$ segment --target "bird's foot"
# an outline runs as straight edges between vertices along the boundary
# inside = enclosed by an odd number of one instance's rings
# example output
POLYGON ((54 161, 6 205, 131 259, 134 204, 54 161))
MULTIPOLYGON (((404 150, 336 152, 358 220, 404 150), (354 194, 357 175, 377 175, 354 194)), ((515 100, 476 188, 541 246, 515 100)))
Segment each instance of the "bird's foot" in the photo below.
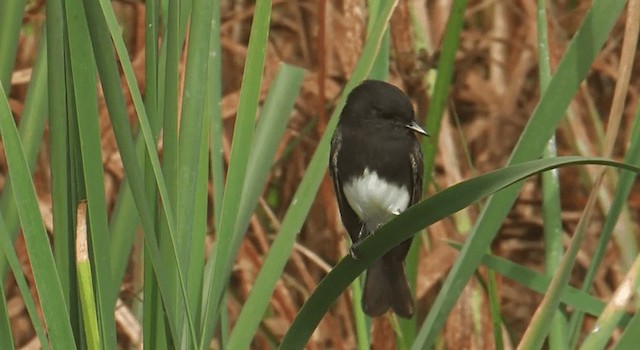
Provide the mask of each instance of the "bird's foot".
POLYGON ((361 256, 359 252, 359 247, 362 242, 369 236, 373 236, 378 229, 385 224, 381 223, 376 226, 375 230, 369 231, 363 223, 360 231, 358 235, 358 240, 353 243, 349 251, 350 256, 355 260, 361 260, 361 256))
POLYGON ((361 240, 352 244, 349 251, 350 256, 355 260, 361 260, 361 257, 358 251, 360 249, 358 249, 362 241, 361 240))

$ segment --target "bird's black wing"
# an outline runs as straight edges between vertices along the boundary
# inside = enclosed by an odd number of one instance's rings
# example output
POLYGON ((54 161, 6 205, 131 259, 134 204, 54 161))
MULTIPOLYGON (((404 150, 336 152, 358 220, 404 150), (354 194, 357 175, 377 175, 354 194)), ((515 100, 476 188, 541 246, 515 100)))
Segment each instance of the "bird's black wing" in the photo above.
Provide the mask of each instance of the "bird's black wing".
MULTIPOLYGON (((420 143, 416 141, 413 145, 411 152, 409 155, 409 159, 412 181, 410 191, 410 207, 420 201, 422 197, 423 177, 424 166, 423 163, 423 157, 420 143)), ((385 258, 399 261, 404 261, 410 248, 413 238, 409 238, 401 243, 386 254, 385 258)))
POLYGON ((333 180, 334 188, 343 224, 347 230, 352 241, 354 243, 358 241, 360 231, 363 224, 361 220, 348 203, 343 191, 343 186, 338 169, 338 157, 342 144, 342 135, 339 129, 337 129, 334 134, 331 142, 330 159, 329 164, 330 174, 333 180))

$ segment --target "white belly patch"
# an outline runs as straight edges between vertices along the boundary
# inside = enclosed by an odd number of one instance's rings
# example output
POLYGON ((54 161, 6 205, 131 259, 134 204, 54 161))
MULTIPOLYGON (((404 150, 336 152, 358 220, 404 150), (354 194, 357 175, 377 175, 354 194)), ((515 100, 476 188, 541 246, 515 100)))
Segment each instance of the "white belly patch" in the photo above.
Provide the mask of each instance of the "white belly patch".
POLYGON ((381 179, 375 171, 371 172, 367 167, 361 176, 353 179, 343 187, 344 194, 348 202, 355 212, 365 224, 369 230, 374 230, 405 210, 408 206, 410 198, 408 189, 404 186, 399 186, 381 179))

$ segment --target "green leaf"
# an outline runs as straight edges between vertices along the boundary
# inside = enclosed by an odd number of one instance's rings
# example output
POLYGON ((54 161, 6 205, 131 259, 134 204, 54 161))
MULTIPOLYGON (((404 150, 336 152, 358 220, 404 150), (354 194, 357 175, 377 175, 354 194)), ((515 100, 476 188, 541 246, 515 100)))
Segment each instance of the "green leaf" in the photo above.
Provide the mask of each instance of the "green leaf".
MULTIPOLYGON (((94 258, 93 265, 95 276, 95 284, 98 324, 100 326, 101 338, 107 348, 112 348, 116 346, 116 338, 115 321, 111 299, 112 273, 108 251, 110 245, 105 192, 100 136, 99 115, 97 103, 96 78, 94 60, 88 25, 84 17, 84 7, 81 0, 70 0, 66 8, 66 23, 68 28, 69 52, 73 90, 72 98, 77 116, 77 127, 80 144, 79 152, 82 159, 81 163, 88 209, 88 215, 90 242, 94 258)), ((71 203, 74 208, 77 203, 71 203)))
MULTIPOLYGON (((5 287, 2 279, 0 282, 0 331, 3 334, 11 334, 12 330, 9 318, 8 310, 6 300, 5 287)), ((9 337, 3 337, 0 341, 0 345, 4 348, 11 349, 15 348, 13 341, 13 336, 9 337)), ((46 338, 42 338, 40 333, 37 334, 42 344, 46 344, 46 338)), ((24 280, 24 276, 22 276, 22 280, 24 280)), ((41 331, 43 329, 39 326, 41 331)))
MULTIPOLYGON (((258 201, 264 190, 265 181, 272 166, 273 160, 282 135, 287 125, 287 121, 290 115, 302 83, 303 73, 302 69, 284 64, 272 83, 259 120, 248 166, 243 195, 240 201, 239 211, 235 229, 235 235, 241 235, 248 227, 258 201)), ((246 336, 248 330, 255 332, 261 320, 256 316, 255 309, 258 300, 250 298, 244 305, 231 334, 227 347, 233 349, 241 349, 249 346, 251 339, 246 336)), ((255 284, 254 289, 256 295, 262 296, 262 301, 270 299, 271 292, 266 285, 255 284)))
MULTIPOLYGON (((618 178, 618 181, 610 208, 599 236, 598 244, 591 259, 589 268, 583 280, 582 290, 587 291, 591 289, 593 281, 603 259, 610 240, 621 213, 626 205, 626 201, 632 189, 637 176, 635 173, 627 171, 621 171, 618 178)), ((640 104, 636 110, 633 124, 631 128, 631 141, 624 159, 625 163, 636 165, 640 165, 640 104)), ((581 329, 583 317, 581 313, 577 312, 571 315, 570 329, 576 340, 581 329)))
POLYGON ((26 0, 15 0, 13 1, 4 1, 0 2, 0 50, 3 54, 0 57, 0 84, 10 88, 11 84, 11 77, 14 66, 16 55, 19 47, 18 43, 20 31, 22 27, 22 17, 26 2, 26 0))
MULTIPOLYGON (((322 316, 339 296, 344 289, 374 261, 386 253, 388 249, 411 237, 416 232, 452 214, 489 195, 503 189, 518 186, 512 186, 530 175, 562 166, 585 164, 596 164, 614 166, 640 172, 640 168, 600 158, 570 157, 560 157, 560 158, 537 160, 506 167, 471 179, 455 185, 411 207, 381 228, 373 235, 362 241, 357 248, 360 259, 356 261, 350 256, 345 257, 321 282, 302 308, 285 336, 281 349, 302 348, 307 341, 322 316)), ((475 248, 473 255, 477 254, 481 260, 486 251, 485 247, 475 248)))
POLYGON ((632 349, 637 346, 640 342, 640 312, 636 312, 636 313, 627 326, 625 330, 622 334, 614 348, 616 350, 621 350, 632 349))
MULTIPOLYGON (((13 247, 12 241, 8 234, 5 221, 0 214, 0 250, 2 250, 13 273, 14 278, 19 289, 33 326, 40 342, 45 350, 50 348, 47 340, 43 325, 38 315, 37 309, 17 255, 13 247)), ((0 323, 0 331, 4 334, 11 334, 12 332, 6 307, 6 300, 4 284, 0 279, 0 293, 2 297, 2 301, 0 305, 0 314, 3 319, 0 323)), ((13 337, 1 337, 5 339, 0 339, 0 348, 14 349, 13 337)))
MULTIPOLYGON (((551 282, 551 277, 544 274, 538 273, 523 266, 502 258, 487 254, 482 257, 482 265, 487 267, 523 286, 541 294, 546 293, 551 282)), ((560 300, 565 304, 574 308, 579 311, 587 313, 598 317, 604 309, 605 305, 602 301, 577 288, 567 286, 561 295, 560 300)), ((460 250, 463 245, 456 243, 450 243, 455 248, 460 250)), ((628 323, 628 318, 620 324, 628 323)))
MULTIPOLYGON (((587 14, 567 50, 539 103, 522 133, 509 161, 510 165, 519 163, 539 157, 558 124, 580 83, 586 75, 592 63, 606 39, 618 16, 626 2, 622 0, 596 0, 587 14)), ((429 347, 433 345, 457 299, 479 264, 483 254, 488 251, 491 243, 503 222, 518 194, 520 186, 514 186, 490 198, 483 209, 474 228, 470 234, 459 257, 455 262, 425 320, 414 343, 414 349, 429 347)))
MULTIPOLYGON (((136 80, 131 61, 128 56, 126 47, 120 33, 113 9, 108 1, 100 0, 99 4, 106 22, 110 36, 120 60, 125 78, 131 93, 133 104, 137 113, 141 133, 144 141, 146 154, 152 167, 153 173, 162 205, 162 219, 166 220, 169 234, 167 242, 170 247, 170 253, 168 258, 162 259, 155 234, 154 225, 150 211, 147 205, 142 178, 135 163, 135 157, 123 157, 126 172, 135 172, 135 176, 128 173, 128 179, 138 183, 129 183, 145 234, 145 246, 151 258, 161 292, 164 297, 163 301, 169 322, 169 327, 174 339, 178 339, 178 328, 182 329, 182 324, 176 324, 178 307, 183 308, 187 316, 187 326, 192 343, 196 343, 196 336, 187 295, 186 282, 183 271, 178 263, 176 224, 173 208, 162 171, 157 153, 155 140, 136 80), (163 272, 166 267, 176 268, 179 297, 179 305, 167 298, 173 295, 169 275, 163 272)), ((121 149, 130 150, 131 146, 123 147, 119 145, 121 149)), ((126 138, 121 138, 129 142, 133 142, 126 138)))
POLYGON ((271 0, 257 0, 247 50, 247 55, 238 104, 238 109, 234 129, 230 160, 221 211, 220 225, 215 248, 211 255, 214 259, 209 259, 205 268, 205 296, 202 308, 203 344, 209 342, 220 310, 235 257, 244 233, 236 229, 240 201, 243 196, 245 181, 253 136, 261 84, 263 67, 266 55, 267 43, 271 13, 271 0))
MULTIPOLYGON (((636 306, 636 315, 638 312, 637 305, 637 301, 634 302, 633 296, 640 288, 640 256, 638 256, 627 273, 624 279, 617 288, 602 313, 601 313, 581 346, 581 349, 590 350, 604 349, 610 340, 613 333, 621 319, 627 316, 626 306, 631 305, 636 306)), ((630 324, 629 328, 637 327, 637 325, 630 324)))
MULTIPOLYGON (((47 65, 47 51, 46 36, 43 35, 37 52, 37 56, 27 94, 25 98, 24 109, 20 116, 20 120, 18 128, 19 134, 23 143, 25 156, 30 169, 32 173, 41 146, 43 142, 43 135, 48 115, 47 110, 48 105, 47 76, 48 72, 47 65)), ((0 212, 4 217, 8 231, 13 241, 18 234, 19 219, 14 199, 14 195, 10 185, 11 178, 7 177, 4 187, 0 196, 0 212)), ((5 278, 6 268, 6 261, 0 258, 0 279, 5 278)), ((61 274, 60 278, 65 278, 61 274)))
POLYGON ((0 131, 5 149, 5 153, 10 175, 13 179, 11 185, 16 197, 20 199, 16 201, 18 211, 33 272, 42 310, 49 333, 51 343, 53 348, 68 349, 76 349, 60 281, 46 231, 41 217, 35 190, 23 149, 3 87, 0 84, 0 131))
POLYGON ((426 129, 432 136, 423 139, 424 167, 425 172, 424 177, 426 186, 431 183, 431 176, 435 160, 437 147, 442 119, 448 101, 447 97, 451 86, 451 82, 453 75, 456 55, 461 39, 461 34, 464 24, 465 10, 467 6, 468 0, 455 0, 452 5, 450 14, 444 34, 441 54, 437 64, 438 71, 433 94, 428 107, 426 129))
POLYGON ((90 349, 101 349, 100 332, 98 325, 98 319, 95 300, 95 295, 89 255, 88 241, 87 206, 86 200, 78 204, 77 214, 76 245, 75 252, 79 294, 82 307, 83 321, 87 344, 90 349))

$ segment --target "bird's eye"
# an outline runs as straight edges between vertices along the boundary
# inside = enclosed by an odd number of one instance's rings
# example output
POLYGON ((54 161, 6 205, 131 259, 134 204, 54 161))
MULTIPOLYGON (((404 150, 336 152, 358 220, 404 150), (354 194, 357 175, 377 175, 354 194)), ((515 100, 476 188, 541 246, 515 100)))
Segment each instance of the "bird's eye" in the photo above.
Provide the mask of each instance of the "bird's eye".
POLYGON ((376 111, 385 119, 394 119, 395 117, 395 113, 391 112, 390 112, 379 110, 376 111))
POLYGON ((377 115, 378 115, 384 119, 391 120, 397 119, 397 113, 392 112, 383 110, 379 107, 373 107, 377 115))
POLYGON ((383 113, 383 118, 389 120, 397 121, 401 121, 402 118, 400 117, 398 113, 386 112, 388 113, 383 113))

